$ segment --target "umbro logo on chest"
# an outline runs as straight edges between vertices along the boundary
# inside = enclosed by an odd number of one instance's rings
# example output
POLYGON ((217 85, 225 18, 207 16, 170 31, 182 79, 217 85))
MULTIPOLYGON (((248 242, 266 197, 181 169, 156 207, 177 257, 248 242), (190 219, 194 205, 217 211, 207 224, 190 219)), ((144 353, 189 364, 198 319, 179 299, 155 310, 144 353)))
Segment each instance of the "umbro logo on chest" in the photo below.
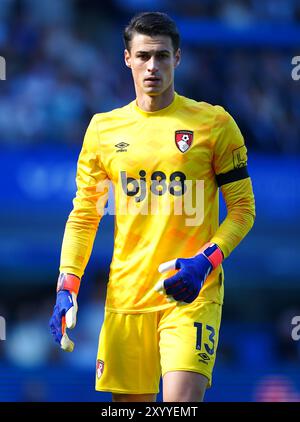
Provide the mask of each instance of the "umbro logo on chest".
POLYGON ((125 142, 121 142, 115 145, 116 149, 117 147, 116 152, 127 152, 127 148, 129 145, 129 144, 125 142))

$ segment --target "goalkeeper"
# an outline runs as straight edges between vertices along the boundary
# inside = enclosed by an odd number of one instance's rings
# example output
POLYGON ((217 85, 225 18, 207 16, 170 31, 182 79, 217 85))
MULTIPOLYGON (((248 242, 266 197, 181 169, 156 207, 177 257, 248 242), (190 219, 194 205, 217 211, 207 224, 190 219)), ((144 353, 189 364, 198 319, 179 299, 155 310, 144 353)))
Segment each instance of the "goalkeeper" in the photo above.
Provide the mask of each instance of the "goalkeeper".
POLYGON ((180 37, 175 24, 166 14, 149 12, 134 16, 124 31, 125 52, 124 59, 126 66, 131 70, 137 98, 125 107, 94 115, 87 129, 77 167, 77 193, 65 229, 62 247, 56 302, 50 324, 54 338, 64 350, 72 351, 74 346, 66 331, 76 324, 77 297, 84 272, 90 256, 101 216, 108 198, 109 183, 113 185, 115 197, 115 229, 114 252, 108 281, 104 322, 101 329, 95 368, 96 391, 111 391, 113 401, 155 401, 161 375, 163 379, 163 400, 174 402, 202 401, 206 391, 212 384, 212 375, 217 350, 224 292, 224 277, 222 262, 248 233, 254 223, 255 207, 251 181, 247 169, 247 152, 243 137, 232 116, 221 107, 193 100, 180 95, 174 90, 174 72, 181 60, 180 37), (219 193, 220 189, 227 206, 227 217, 219 225, 219 193))

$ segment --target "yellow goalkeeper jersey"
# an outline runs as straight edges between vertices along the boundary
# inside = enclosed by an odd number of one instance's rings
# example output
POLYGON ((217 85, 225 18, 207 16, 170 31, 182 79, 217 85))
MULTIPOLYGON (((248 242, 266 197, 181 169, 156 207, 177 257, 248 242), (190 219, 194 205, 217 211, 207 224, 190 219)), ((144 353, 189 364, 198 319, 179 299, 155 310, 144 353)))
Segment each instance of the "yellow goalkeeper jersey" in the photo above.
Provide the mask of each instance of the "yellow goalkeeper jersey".
MULTIPOLYGON (((234 120, 222 107, 192 100, 175 93, 173 102, 166 108, 153 112, 146 112, 140 109, 134 101, 122 108, 94 115, 86 132, 77 167, 77 193, 73 202, 74 206, 67 221, 62 248, 60 271, 82 276, 91 253, 99 222, 108 198, 108 190, 111 185, 114 192, 114 204, 108 203, 107 211, 115 214, 114 250, 107 289, 106 308, 111 311, 133 313, 153 311, 173 306, 152 288, 160 279, 169 277, 173 272, 161 275, 158 271, 159 264, 176 258, 194 256, 207 241, 217 242, 226 258, 253 225, 254 202, 251 182, 247 172, 247 153, 243 138, 234 120), (219 187, 221 187, 226 202, 228 214, 223 223, 219 226, 219 187)), ((219 303, 223 303, 223 270, 221 266, 211 273, 203 285, 197 300, 209 300, 219 303)))

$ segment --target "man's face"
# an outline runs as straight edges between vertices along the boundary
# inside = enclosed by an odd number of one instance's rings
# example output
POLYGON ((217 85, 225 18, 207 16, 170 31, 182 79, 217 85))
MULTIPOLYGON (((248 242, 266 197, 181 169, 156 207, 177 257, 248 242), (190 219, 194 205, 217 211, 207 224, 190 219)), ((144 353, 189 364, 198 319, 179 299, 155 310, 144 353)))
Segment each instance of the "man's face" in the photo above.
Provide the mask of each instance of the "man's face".
POLYGON ((167 36, 155 36, 151 37, 143 34, 135 33, 132 38, 130 51, 125 50, 125 62, 127 66, 131 68, 134 81, 137 90, 151 96, 155 96, 160 95, 168 89, 173 84, 175 67, 180 63, 180 48, 174 54, 171 38, 167 36))

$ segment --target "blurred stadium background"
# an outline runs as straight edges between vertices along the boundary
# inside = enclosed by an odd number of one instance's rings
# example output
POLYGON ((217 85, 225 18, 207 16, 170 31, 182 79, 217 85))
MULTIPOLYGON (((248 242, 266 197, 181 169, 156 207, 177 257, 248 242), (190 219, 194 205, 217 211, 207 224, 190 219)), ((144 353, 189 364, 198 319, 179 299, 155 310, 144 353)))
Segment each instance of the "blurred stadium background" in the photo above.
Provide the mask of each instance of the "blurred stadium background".
POLYGON ((300 82, 292 78, 292 57, 300 55, 300 2, 296 0, 184 0, 100 0, 0 0, 0 55, 6 59, 6 80, 0 80, 0 172, 1 176, 0 217, 1 232, 0 255, 0 315, 6 319, 6 341, 0 341, 0 401, 108 401, 111 395, 94 392, 94 373, 98 334, 102 322, 106 283, 112 251, 113 217, 106 216, 101 222, 92 257, 86 271, 79 298, 78 324, 72 335, 76 343, 74 354, 65 354, 54 345, 47 328, 55 298, 55 289, 64 224, 71 209, 75 186, 74 179, 77 159, 85 130, 93 114, 121 106, 135 98, 131 77, 123 62, 122 29, 134 12, 152 10, 166 11, 177 21, 182 37, 183 59, 176 76, 176 92, 196 99, 223 105, 235 118, 245 137, 249 152, 249 167, 255 190, 257 209, 256 224, 248 236, 225 263, 225 303, 213 387, 207 392, 206 401, 300 401, 300 379, 299 375, 300 341, 291 340, 292 317, 300 314, 299 253, 300 177, 300 82))

